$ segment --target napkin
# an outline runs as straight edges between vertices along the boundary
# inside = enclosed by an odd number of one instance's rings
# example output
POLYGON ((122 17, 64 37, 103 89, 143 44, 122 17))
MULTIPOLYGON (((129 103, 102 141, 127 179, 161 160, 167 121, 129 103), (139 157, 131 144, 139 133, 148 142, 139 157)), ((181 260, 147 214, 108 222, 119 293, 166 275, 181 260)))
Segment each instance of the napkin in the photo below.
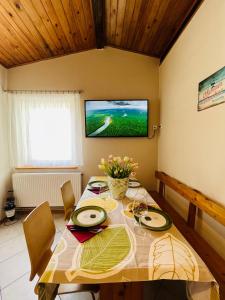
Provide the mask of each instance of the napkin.
POLYGON ((88 190, 96 194, 99 194, 104 192, 108 190, 108 187, 103 188, 99 188, 95 187, 96 188, 88 188, 88 190))
POLYGON ((88 240, 94 236, 99 233, 107 227, 106 225, 98 226, 93 227, 95 228, 91 228, 89 229, 83 228, 79 230, 76 226, 72 225, 67 225, 67 228, 80 243, 82 243, 88 240), (97 231, 95 232, 93 231, 98 229, 102 229, 101 231, 97 231), (76 228, 76 230, 72 230, 75 228, 76 228))

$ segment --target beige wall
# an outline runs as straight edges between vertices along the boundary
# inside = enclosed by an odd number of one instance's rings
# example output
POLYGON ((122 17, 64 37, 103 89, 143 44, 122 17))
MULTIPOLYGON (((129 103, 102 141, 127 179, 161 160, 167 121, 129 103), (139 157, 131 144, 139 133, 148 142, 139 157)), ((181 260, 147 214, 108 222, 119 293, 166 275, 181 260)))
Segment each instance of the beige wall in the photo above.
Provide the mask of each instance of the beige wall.
POLYGON ((8 89, 7 88, 7 69, 3 67, 0 65, 0 90, 8 89))
POLYGON ((3 216, 3 207, 6 194, 7 190, 9 186, 9 180, 10 174, 8 148, 8 133, 7 104, 6 99, 4 95, 4 93, 2 93, 2 89, 5 89, 7 85, 7 70, 4 68, 0 66, 0 221, 3 216))
MULTIPOLYGON (((151 100, 151 125, 157 122, 158 116, 158 67, 159 63, 157 59, 148 57, 111 48, 107 48, 104 50, 93 50, 63 57, 14 68, 8 70, 8 89, 79 89, 83 90, 82 99, 86 99, 147 98, 151 100)), ((155 185, 154 174, 157 162, 157 142, 156 138, 151 140, 146 138, 87 138, 83 137, 84 161, 83 171, 85 184, 90 176, 94 174, 103 174, 97 169, 97 165, 101 157, 105 157, 110 154, 121 155, 129 155, 135 158, 140 164, 140 168, 138 172, 138 176, 143 183, 149 188, 154 188, 155 185)))
MULTIPOLYGON (((225 206, 225 103, 219 105, 200 112, 197 111, 198 89, 198 83, 225 65, 225 0, 205 0, 200 8, 175 45, 172 49, 167 57, 160 67, 160 103, 162 128, 159 139, 158 165, 159 169, 190 185, 216 200, 225 206)), ((212 219, 204 216, 199 218, 198 223, 198 231, 216 248, 219 253, 225 257, 225 240, 224 227, 216 224, 212 219)), ((176 209, 184 214, 187 209, 182 199, 176 201, 171 200, 176 209)))

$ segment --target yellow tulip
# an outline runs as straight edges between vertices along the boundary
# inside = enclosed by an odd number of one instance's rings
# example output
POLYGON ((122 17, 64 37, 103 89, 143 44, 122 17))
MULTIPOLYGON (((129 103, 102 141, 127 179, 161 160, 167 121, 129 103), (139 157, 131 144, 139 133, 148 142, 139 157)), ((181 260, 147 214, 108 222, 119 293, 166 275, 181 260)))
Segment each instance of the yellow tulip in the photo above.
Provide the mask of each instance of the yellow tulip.
POLYGON ((105 170, 105 166, 100 164, 99 166, 98 164, 98 168, 101 170, 105 170))
POLYGON ((120 156, 117 157, 117 161, 119 164, 122 160, 120 156))

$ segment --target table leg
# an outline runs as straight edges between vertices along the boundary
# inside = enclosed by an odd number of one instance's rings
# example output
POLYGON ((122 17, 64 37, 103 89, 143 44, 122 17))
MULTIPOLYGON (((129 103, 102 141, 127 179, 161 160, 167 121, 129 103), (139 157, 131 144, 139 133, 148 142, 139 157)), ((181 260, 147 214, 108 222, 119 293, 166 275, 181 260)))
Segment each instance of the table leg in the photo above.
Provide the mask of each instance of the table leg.
POLYGON ((113 283, 101 284, 100 287, 100 300, 142 300, 143 298, 143 283, 141 282, 127 282, 125 283, 113 283))

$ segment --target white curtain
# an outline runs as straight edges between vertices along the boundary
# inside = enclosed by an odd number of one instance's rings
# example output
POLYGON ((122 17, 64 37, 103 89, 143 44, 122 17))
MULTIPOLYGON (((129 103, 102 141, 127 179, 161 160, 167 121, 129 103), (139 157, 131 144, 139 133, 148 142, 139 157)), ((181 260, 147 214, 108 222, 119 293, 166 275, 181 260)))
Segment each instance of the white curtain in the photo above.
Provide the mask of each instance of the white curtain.
POLYGON ((14 167, 22 166, 59 166, 82 165, 83 161, 82 156, 82 139, 81 116, 80 98, 79 93, 28 92, 9 92, 8 95, 10 118, 10 146, 12 163, 14 167))

